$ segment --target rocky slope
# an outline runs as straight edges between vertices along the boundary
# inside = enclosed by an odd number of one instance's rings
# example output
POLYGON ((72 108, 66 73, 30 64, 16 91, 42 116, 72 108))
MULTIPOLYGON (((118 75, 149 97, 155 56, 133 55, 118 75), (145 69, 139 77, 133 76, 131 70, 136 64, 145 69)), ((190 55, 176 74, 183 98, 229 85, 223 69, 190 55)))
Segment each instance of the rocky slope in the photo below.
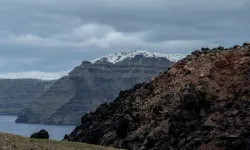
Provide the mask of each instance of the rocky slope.
POLYGON ((35 79, 0 79, 0 115, 19 115, 19 114, 23 108, 28 106, 32 101, 34 98, 40 95, 46 91, 54 82, 55 81, 46 81, 35 79))
POLYGON ((109 102, 115 99, 118 95, 120 91, 131 88, 134 84, 143 82, 158 74, 173 63, 164 55, 152 53, 145 51, 133 51, 135 52, 119 53, 112 55, 108 55, 90 62, 85 61, 79 66, 73 69, 68 75, 61 78, 44 94, 39 97, 31 107, 26 108, 16 121, 17 122, 33 123, 52 124, 80 124, 80 120, 82 115, 94 110, 99 105, 105 102, 109 102))
POLYGON ((220 47, 211 50, 204 48, 200 51, 195 51, 190 55, 176 63, 165 72, 160 74, 159 76, 146 83, 136 85, 133 89, 120 92, 119 97, 113 102, 109 104, 103 104, 94 112, 84 115, 81 120, 81 125, 76 127, 74 131, 68 136, 64 137, 69 140, 104 145, 111 145, 118 148, 122 148, 134 150, 140 150, 193 149, 209 150, 234 149, 250 149, 250 47, 250 43, 246 43, 242 46, 237 46, 227 49, 220 47))

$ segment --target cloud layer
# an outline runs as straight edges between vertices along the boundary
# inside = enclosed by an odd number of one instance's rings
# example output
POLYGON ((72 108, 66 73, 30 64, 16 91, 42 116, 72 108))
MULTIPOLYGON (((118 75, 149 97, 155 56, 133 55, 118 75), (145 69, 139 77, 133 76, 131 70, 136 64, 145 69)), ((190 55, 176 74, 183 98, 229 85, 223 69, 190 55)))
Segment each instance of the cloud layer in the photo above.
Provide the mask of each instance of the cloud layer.
POLYGON ((192 0, 187 1, 179 0, 76 0, 41 0, 31 1, 9 0, 2 0, 0 7, 0 73, 0 77, 9 76, 18 72, 26 73, 31 77, 35 76, 29 73, 38 71, 41 75, 48 73, 49 76, 54 73, 72 69, 83 60, 90 60, 108 53, 140 49, 147 49, 151 51, 166 53, 171 53, 190 52, 195 49, 203 46, 210 47, 221 45, 226 46, 231 46, 235 44, 239 44, 250 40, 250 19, 248 14, 250 14, 250 0, 244 0, 233 1, 225 0, 212 0, 208 1, 192 0))
POLYGON ((14 72, 4 73, 0 74, 0 78, 10 79, 29 78, 39 79, 48 80, 52 80, 57 79, 67 74, 66 72, 50 72, 34 71, 28 71, 26 72, 14 72))

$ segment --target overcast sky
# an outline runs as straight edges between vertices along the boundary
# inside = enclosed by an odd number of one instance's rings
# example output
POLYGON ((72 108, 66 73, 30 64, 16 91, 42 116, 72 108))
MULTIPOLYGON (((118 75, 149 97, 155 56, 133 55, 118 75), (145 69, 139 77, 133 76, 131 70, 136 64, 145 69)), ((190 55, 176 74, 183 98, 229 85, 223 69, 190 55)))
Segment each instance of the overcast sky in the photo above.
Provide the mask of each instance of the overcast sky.
POLYGON ((90 60, 108 53, 141 49, 164 53, 186 53, 201 47, 212 47, 220 45, 227 47, 233 46, 235 44, 241 44, 246 41, 250 41, 250 0, 211 0, 207 1, 197 0, 0 0, 0 78, 9 78, 28 77, 48 79, 58 78, 78 65, 84 60, 90 60))

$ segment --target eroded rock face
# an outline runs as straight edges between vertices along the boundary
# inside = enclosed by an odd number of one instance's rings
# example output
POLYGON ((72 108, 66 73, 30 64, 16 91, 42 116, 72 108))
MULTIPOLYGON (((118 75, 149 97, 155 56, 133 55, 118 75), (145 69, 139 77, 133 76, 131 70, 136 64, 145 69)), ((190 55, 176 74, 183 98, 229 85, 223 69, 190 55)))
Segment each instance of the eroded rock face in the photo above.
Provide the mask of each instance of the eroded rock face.
POLYGON ((73 69, 68 75, 61 78, 45 93, 33 101, 36 101, 29 107, 25 108, 22 114, 18 116, 17 123, 31 123, 54 124, 80 124, 81 116, 96 109, 96 107, 103 103, 113 101, 118 95, 121 90, 132 88, 137 83, 148 81, 153 76, 155 76, 172 64, 168 59, 164 58, 159 59, 143 57, 134 57, 136 58, 126 59, 116 64, 105 62, 100 62, 92 63, 84 61, 81 65, 73 69))
POLYGON ((227 149, 250 149, 250 78, 249 74, 250 68, 250 45, 246 44, 243 46, 227 49, 221 48, 217 49, 207 50, 205 52, 197 51, 188 56, 184 59, 176 63, 165 72, 160 75, 150 82, 136 85, 133 89, 121 92, 114 102, 107 104, 103 104, 94 112, 84 115, 81 120, 82 124, 76 127, 74 131, 68 136, 68 140, 73 141, 84 142, 134 150, 150 150, 183 149, 199 149, 204 150, 227 149))
POLYGON ((26 107, 32 103, 33 99, 34 99, 45 92, 46 91, 52 86, 55 81, 56 80, 47 81, 36 79, 0 79, 0 115, 19 115, 22 109, 26 107))

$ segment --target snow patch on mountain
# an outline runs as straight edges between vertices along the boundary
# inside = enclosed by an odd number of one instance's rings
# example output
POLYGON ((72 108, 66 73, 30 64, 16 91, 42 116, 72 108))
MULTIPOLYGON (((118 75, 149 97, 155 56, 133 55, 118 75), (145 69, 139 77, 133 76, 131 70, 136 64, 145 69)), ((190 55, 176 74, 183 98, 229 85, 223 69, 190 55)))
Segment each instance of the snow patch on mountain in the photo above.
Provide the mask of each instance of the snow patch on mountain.
POLYGON ((91 61, 91 63, 102 62, 111 62, 109 63, 115 64, 122 61, 126 59, 130 59, 136 57, 134 56, 142 55, 143 57, 150 58, 165 58, 170 60, 171 61, 175 62, 185 57, 188 54, 163 54, 159 53, 151 52, 144 50, 135 50, 137 51, 127 52, 123 52, 111 54, 95 59, 91 61))

